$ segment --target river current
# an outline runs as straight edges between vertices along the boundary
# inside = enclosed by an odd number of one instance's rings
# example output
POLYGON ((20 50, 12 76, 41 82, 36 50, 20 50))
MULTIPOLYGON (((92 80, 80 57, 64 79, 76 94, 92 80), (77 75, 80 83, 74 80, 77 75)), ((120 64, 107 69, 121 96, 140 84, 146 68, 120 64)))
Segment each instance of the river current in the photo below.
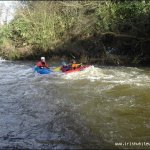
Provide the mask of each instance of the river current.
MULTIPOLYGON (((39 75, 33 71, 34 62, 15 62, 0 60, 0 132, 0 149, 19 149, 90 149, 125 149, 127 148, 150 149, 150 68, 122 67, 96 66, 92 66, 83 71, 66 75, 58 72, 47 75, 39 75), (147 145, 138 145, 139 142, 147 142, 147 145), (132 142, 132 144, 125 145, 124 142, 132 142), (122 143, 122 145, 115 145, 118 143, 122 143)), ((56 66, 55 62, 52 67, 56 66)))

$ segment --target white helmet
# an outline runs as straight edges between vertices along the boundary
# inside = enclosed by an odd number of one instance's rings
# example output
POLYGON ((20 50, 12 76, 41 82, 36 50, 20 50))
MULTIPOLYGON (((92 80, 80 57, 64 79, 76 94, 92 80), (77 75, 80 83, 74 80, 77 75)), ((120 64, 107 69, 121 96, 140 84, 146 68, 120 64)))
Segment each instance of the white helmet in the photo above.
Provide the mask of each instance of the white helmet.
POLYGON ((45 61, 45 57, 41 57, 41 60, 45 61))
POLYGON ((66 62, 63 61, 62 64, 63 66, 67 66, 66 62))

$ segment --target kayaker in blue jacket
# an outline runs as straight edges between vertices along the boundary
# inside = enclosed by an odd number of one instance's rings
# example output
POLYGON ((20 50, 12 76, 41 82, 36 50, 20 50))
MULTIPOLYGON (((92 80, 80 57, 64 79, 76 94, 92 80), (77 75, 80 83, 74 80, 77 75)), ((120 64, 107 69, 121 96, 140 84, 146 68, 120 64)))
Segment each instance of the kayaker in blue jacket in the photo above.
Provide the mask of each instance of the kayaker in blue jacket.
POLYGON ((69 66, 66 62, 62 62, 61 71, 64 72, 70 70, 70 64, 69 66))

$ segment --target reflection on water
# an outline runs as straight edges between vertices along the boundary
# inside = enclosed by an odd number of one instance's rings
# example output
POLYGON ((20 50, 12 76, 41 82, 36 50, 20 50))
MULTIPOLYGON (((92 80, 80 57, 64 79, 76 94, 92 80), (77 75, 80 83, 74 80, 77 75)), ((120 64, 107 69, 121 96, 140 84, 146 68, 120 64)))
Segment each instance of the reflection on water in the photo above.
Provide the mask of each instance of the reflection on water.
MULTIPOLYGON (((116 67, 96 67, 92 66, 84 71, 67 75, 60 74, 60 73, 49 75, 40 75, 33 73, 32 64, 31 62, 21 62, 17 63, 4 61, 0 61, 0 100, 1 104, 0 111, 1 115, 0 120, 0 148, 18 148, 41 149, 76 149, 95 148, 104 149, 142 148, 138 146, 127 147, 119 146, 115 146, 115 142, 150 142, 150 110, 149 112, 150 106, 150 68, 116 67)), ((150 148, 150 146, 145 148, 143 149, 150 148)))

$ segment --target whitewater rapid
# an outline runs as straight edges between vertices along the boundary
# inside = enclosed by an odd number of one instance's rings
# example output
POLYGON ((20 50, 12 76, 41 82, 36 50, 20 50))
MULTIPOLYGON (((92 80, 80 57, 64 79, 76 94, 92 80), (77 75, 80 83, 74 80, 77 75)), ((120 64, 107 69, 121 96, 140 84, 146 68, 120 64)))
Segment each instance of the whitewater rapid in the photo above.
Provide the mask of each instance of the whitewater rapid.
MULTIPOLYGON (((150 137, 150 121, 149 117, 150 113, 150 98, 150 68, 125 67, 97 66, 91 66, 83 71, 67 74, 59 72, 53 72, 52 74, 42 75, 34 72, 34 62, 30 62, 16 61, 16 62, 0 59, 0 98, 1 106, 0 111, 1 115, 0 122, 0 132, 1 136, 0 149, 71 149, 103 149, 118 148, 123 149, 130 148, 134 149, 139 148, 134 146, 130 147, 115 146, 115 142, 134 141, 134 142, 145 141, 149 141, 150 137)), ((52 68, 58 67, 57 63, 52 66, 52 68)), ((145 150, 148 147, 144 147, 145 150)))
POLYGON ((122 84, 126 84, 140 86, 150 86, 150 78, 149 73, 147 74, 144 73, 142 69, 139 69, 135 67, 134 68, 130 67, 98 67, 90 66, 90 67, 86 69, 83 71, 72 73, 64 76, 63 78, 67 80, 81 80, 86 79, 92 82, 96 82, 99 81, 107 83, 122 84))

